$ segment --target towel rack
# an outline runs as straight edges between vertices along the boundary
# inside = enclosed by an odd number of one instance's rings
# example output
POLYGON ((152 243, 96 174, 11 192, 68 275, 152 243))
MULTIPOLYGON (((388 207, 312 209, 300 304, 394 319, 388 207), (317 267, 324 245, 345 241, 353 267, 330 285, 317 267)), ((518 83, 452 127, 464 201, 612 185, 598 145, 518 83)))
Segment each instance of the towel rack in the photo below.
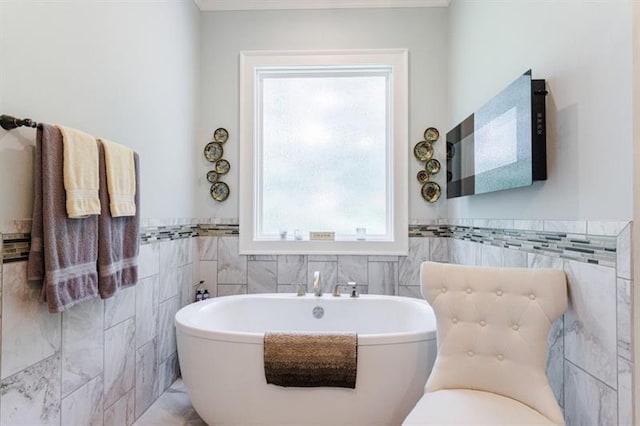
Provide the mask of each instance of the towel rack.
POLYGON ((8 115, 2 114, 4 115, 0 115, 0 125, 3 129, 8 130, 12 130, 19 127, 28 127, 37 128, 38 123, 28 118, 21 119, 8 115))

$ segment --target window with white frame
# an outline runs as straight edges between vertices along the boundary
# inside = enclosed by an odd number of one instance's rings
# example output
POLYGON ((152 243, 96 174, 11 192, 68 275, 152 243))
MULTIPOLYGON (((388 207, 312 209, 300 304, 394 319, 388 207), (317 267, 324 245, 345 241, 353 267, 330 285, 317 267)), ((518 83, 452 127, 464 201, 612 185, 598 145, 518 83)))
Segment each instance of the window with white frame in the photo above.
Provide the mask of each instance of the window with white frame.
POLYGON ((407 183, 407 50, 391 50, 320 52, 241 52, 240 83, 240 253, 245 254, 406 254, 408 242, 407 183))

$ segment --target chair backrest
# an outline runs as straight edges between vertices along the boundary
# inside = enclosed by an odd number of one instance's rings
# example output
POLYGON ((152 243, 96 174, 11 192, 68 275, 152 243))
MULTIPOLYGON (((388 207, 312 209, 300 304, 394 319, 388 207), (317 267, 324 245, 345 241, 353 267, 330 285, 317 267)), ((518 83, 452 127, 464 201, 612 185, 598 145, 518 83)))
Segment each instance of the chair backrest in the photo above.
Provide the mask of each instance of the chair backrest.
POLYGON ((567 309, 566 277, 563 271, 549 269, 495 268, 424 262, 421 266, 422 294, 435 310, 437 325, 438 355, 425 389, 429 392, 445 389, 472 389, 490 392, 512 398, 529 406, 559 425, 565 423, 546 376, 547 338, 551 324, 567 309))

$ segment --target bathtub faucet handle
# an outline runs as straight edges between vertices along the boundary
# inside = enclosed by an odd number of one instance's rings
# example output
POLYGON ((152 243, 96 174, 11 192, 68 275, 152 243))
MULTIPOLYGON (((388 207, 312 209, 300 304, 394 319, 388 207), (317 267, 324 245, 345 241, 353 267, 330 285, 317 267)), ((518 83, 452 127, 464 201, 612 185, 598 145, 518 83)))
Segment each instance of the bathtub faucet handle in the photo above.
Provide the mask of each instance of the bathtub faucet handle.
POLYGON ((336 284, 334 288, 333 294, 331 294, 335 297, 339 297, 341 296, 340 289, 340 284, 336 284))
POLYGON ((305 284, 301 283, 299 284, 298 285, 297 296, 305 296, 306 294, 306 288, 305 284))
POLYGON ((359 293, 356 284, 356 282, 351 281, 349 282, 348 283, 348 287, 349 286, 351 290, 351 294, 350 296, 351 298, 355 298, 359 297, 359 293))

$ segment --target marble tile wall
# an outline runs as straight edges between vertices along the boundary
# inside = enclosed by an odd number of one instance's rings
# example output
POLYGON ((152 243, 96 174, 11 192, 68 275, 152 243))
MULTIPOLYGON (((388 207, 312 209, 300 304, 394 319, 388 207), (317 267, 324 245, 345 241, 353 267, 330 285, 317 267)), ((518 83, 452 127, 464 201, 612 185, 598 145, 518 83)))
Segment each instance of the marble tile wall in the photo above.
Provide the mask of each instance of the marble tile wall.
POLYGON ((524 221, 514 221, 502 220, 498 221, 474 220, 468 225, 448 225, 449 235, 455 239, 480 243, 500 248, 507 248, 537 254, 542 254, 594 264, 615 267, 616 263, 616 254, 617 234, 609 234, 617 229, 613 226, 619 222, 597 222, 601 226, 596 226, 594 222, 589 222, 595 234, 587 233, 586 228, 587 222, 582 223, 551 221, 540 221, 540 226, 535 226, 536 222, 528 224, 524 221), (527 229, 513 229, 517 226, 525 226, 527 229), (582 233, 574 232, 584 229, 582 233), (505 225, 511 228, 500 228, 505 225))
POLYGON ((631 224, 623 222, 566 221, 481 220, 453 220, 451 226, 435 226, 415 227, 410 231, 409 256, 242 256, 238 255, 237 236, 199 236, 199 264, 198 278, 212 295, 222 295, 269 292, 295 292, 298 284, 304 284, 310 292, 313 271, 321 271, 323 291, 330 291, 335 284, 356 281, 362 293, 421 297, 419 283, 419 264, 425 260, 474 265, 563 269, 566 274, 569 287, 570 305, 566 314, 553 324, 549 335, 547 372, 553 391, 564 410, 568 425, 605 424, 631 425, 631 373, 633 366, 631 356, 631 224), (543 245, 514 240, 524 238, 548 239, 543 245), (433 238, 434 230, 442 233, 433 238), (584 248, 595 253, 584 253, 584 248))
POLYGON ((323 291, 331 291, 335 284, 356 281, 362 293, 399 295, 420 298, 419 264, 425 260, 474 265, 563 269, 566 274, 569 287, 570 305, 566 314, 555 323, 549 335, 547 372, 553 391, 564 410, 568 425, 603 424, 629 425, 631 417, 631 286, 630 224, 622 222, 474 220, 453 221, 450 234, 443 233, 442 237, 424 237, 417 228, 409 239, 409 256, 239 256, 236 236, 208 236, 199 238, 199 264, 198 278, 212 295, 295 291, 298 284, 304 284, 310 292, 313 271, 321 271, 323 291), (513 229, 526 230, 520 235, 555 238, 570 242, 595 245, 596 257, 584 257, 582 252, 559 250, 552 239, 547 246, 502 244, 504 235, 518 235, 513 229))
MULTIPOLYGON (((508 222, 500 224, 507 227, 520 226, 540 231, 581 233, 586 240, 591 235, 616 237, 615 252, 615 261, 598 264, 586 263, 580 259, 568 259, 558 254, 548 253, 524 252, 514 248, 503 248, 476 242, 453 238, 449 242, 449 259, 453 263, 496 266, 562 269, 566 273, 569 293, 569 308, 563 317, 554 324, 549 336, 547 372, 553 391, 564 411, 567 426, 600 425, 632 425, 632 413, 631 373, 633 369, 631 354, 631 255, 630 250, 631 224, 616 222, 593 222, 535 221, 519 223, 508 222)), ((460 221, 465 226, 496 226, 490 221, 460 221)))
MULTIPOLYGON (((355 281, 361 293, 420 297, 418 265, 425 260, 479 265, 559 268, 567 273, 571 302, 568 312, 553 325, 548 341, 549 355, 547 371, 554 392, 565 412, 568 425, 599 424, 631 424, 631 374, 633 367, 631 355, 631 224, 617 222, 500 221, 471 219, 411 229, 409 256, 320 256, 314 255, 242 256, 238 254, 238 227, 231 221, 223 227, 203 224, 200 220, 175 223, 186 227, 166 231, 162 222, 149 222, 146 237, 140 251, 140 283, 105 301, 96 299, 59 314, 49 314, 39 300, 39 287, 26 282, 25 261, 6 262, 0 270, 1 293, 0 314, 0 424, 84 424, 91 425, 132 424, 179 375, 173 316, 178 309, 192 301, 197 288, 206 288, 211 296, 271 292, 295 292, 301 283, 311 292, 313 271, 321 271, 323 291, 330 292, 335 285, 355 281), (491 239, 478 241, 456 238, 453 226, 510 230, 515 229, 615 237, 615 261, 597 265, 562 256, 491 244, 491 239)), ((29 232, 19 227, 9 233, 29 232)))
POLYGON ((321 271, 321 284, 324 292, 332 292, 336 284, 342 285, 342 292, 347 292, 347 282, 355 282, 361 294, 382 294, 420 297, 419 266, 424 260, 448 261, 448 239, 432 237, 409 237, 409 256, 307 255, 255 255, 249 256, 239 255, 238 246, 238 236, 202 236, 198 237, 199 266, 197 280, 213 296, 254 293, 297 292, 298 285, 304 285, 309 292, 313 291, 312 284, 314 271, 321 271))
POLYGON ((0 327, 1 338, 0 387, 0 424, 5 425, 131 425, 179 375, 173 316, 178 309, 192 301, 198 261, 198 241, 187 232, 182 235, 175 233, 169 238, 152 238, 140 247, 140 280, 137 285, 121 291, 107 301, 97 298, 75 306, 60 314, 50 314, 40 299, 40 285, 26 282, 26 262, 21 260, 4 263, 0 269, 1 294, 0 327))

